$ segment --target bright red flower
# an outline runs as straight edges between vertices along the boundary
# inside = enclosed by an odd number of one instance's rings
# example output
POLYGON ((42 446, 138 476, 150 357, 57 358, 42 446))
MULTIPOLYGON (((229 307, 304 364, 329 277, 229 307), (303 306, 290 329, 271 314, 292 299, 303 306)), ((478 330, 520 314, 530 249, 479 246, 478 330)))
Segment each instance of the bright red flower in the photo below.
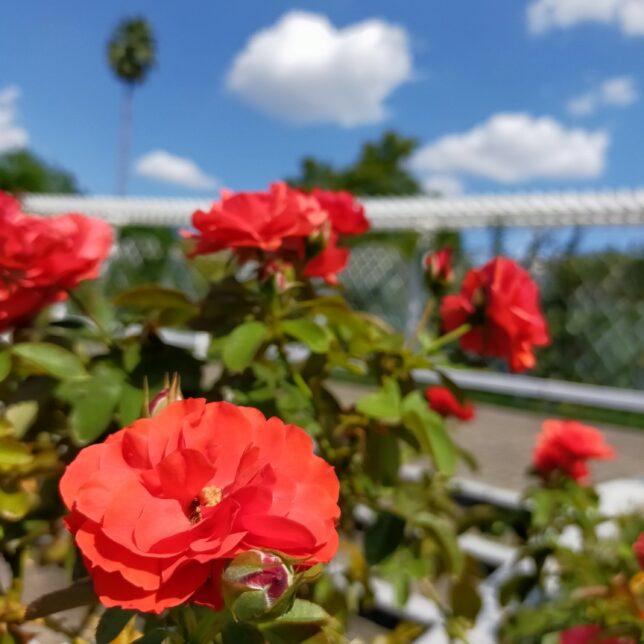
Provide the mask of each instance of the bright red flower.
POLYGON ((445 330, 449 332, 467 323, 474 328, 459 339, 462 349, 484 355, 505 358, 513 371, 522 371, 535 366, 534 346, 546 346, 550 341, 545 320, 540 309, 538 288, 527 271, 508 258, 498 257, 481 267, 468 272, 458 295, 449 295, 444 298, 441 307, 441 314, 445 330))
POLYGON ((188 601, 221 609, 220 577, 225 564, 237 555, 255 549, 281 552, 286 557, 300 559, 304 568, 330 559, 336 552, 339 484, 332 467, 313 453, 313 443, 304 430, 275 418, 267 420, 259 411, 222 402, 206 404, 204 399, 188 399, 172 403, 153 418, 143 419, 108 437, 105 442, 84 448, 66 470, 60 482, 61 496, 72 514, 66 519, 94 582, 96 592, 104 604, 154 613, 188 601))
POLYGON ((633 545, 633 550, 636 558, 640 566, 644 571, 644 531, 633 545))
POLYGON ((453 416, 464 421, 469 421, 474 417, 475 413, 473 405, 469 400, 461 404, 449 388, 438 386, 431 386, 426 389, 425 394, 430 406, 432 410, 444 417, 453 416))
POLYGON ((316 187, 312 192, 312 196, 316 198, 322 207, 329 215, 333 231, 340 235, 344 235, 351 236, 364 234, 369 230, 370 226, 369 222, 366 217, 364 208, 354 197, 349 191, 328 191, 316 187))
POLYGON ((308 261, 304 269, 304 277, 319 277, 325 279, 326 283, 334 284, 338 283, 337 274, 345 269, 348 262, 350 253, 349 249, 342 248, 337 246, 337 235, 332 233, 324 249, 308 261))
POLYGON ((601 637, 602 630, 600 626, 594 625, 584 625, 571 628, 561 633, 560 644, 636 644, 634 640, 625 638, 605 638, 601 637))
POLYGON ((231 193, 224 190, 220 201, 214 204, 208 212, 198 210, 193 215, 192 224, 200 232, 194 237, 198 240, 193 255, 206 254, 224 249, 247 248, 274 251, 280 248, 287 237, 306 237, 320 228, 328 219, 328 214, 321 207, 316 198, 291 188, 284 182, 273 183, 268 192, 253 192, 231 193))
POLYGON ((66 299, 68 290, 77 286, 82 280, 98 278, 100 266, 110 251, 113 240, 111 228, 107 223, 78 214, 67 214, 54 217, 39 217, 22 213, 18 201, 0 192, 0 331, 5 330, 21 320, 32 316, 49 303, 66 299))
POLYGON ((423 259, 423 264, 426 270, 427 278, 430 284, 437 284, 443 286, 450 284, 453 280, 452 257, 452 248, 446 247, 432 253, 427 253, 423 259))
POLYGON ((581 483, 586 482, 588 477, 587 461, 591 459, 610 459, 615 457, 615 450, 605 442, 602 433, 597 429, 575 421, 559 420, 545 420, 542 426, 542 432, 538 435, 533 457, 533 466, 544 478, 554 472, 558 472, 568 476, 581 483))

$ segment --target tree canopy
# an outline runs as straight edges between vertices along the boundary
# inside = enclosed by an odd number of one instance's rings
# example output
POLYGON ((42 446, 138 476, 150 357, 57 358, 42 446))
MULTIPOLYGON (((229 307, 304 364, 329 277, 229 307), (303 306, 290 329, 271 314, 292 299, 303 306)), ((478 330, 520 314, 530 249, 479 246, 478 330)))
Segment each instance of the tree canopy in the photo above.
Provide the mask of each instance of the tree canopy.
POLYGON ((70 173, 46 162, 30 151, 22 150, 5 153, 0 156, 0 190, 16 193, 26 192, 39 193, 75 193, 79 191, 75 177, 70 173))
POLYGON ((309 157, 302 159, 300 166, 300 175, 286 180, 292 185, 307 190, 317 187, 333 190, 347 190, 358 196, 412 195, 422 193, 421 186, 405 166, 418 144, 415 138, 405 137, 393 131, 387 131, 377 141, 364 143, 356 161, 347 167, 339 169, 328 163, 309 157))

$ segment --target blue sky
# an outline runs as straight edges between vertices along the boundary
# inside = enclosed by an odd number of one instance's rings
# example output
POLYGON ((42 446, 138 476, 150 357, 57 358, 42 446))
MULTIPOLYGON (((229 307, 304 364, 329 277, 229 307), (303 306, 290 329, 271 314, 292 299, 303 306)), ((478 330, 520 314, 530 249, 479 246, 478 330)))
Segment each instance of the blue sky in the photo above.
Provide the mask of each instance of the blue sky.
POLYGON ((632 187, 644 184, 644 102, 644 11, 639 0, 587 0, 583 8, 571 0, 338 0, 222 3, 217 1, 112 0, 108 2, 26 0, 4 4, 0 24, 0 150, 24 145, 73 172, 88 193, 110 193, 114 191, 121 89, 105 63, 105 43, 121 17, 143 14, 152 24, 159 44, 159 64, 136 94, 130 194, 144 195, 212 195, 216 181, 234 189, 262 188, 272 180, 297 173, 299 158, 309 154, 341 165, 353 160, 361 143, 390 128, 419 138, 423 146, 413 168, 428 186, 472 192, 632 187), (269 30, 261 43, 256 35, 263 30, 269 30))

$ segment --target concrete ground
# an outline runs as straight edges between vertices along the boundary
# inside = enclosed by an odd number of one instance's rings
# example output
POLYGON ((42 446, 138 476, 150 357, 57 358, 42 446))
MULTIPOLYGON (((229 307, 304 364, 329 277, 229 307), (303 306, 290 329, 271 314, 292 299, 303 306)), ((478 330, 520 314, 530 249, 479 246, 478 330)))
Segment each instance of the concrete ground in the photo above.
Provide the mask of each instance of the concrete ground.
MULTIPOLYGON (((479 464, 479 470, 473 473, 464 467, 458 474, 462 477, 513 490, 520 490, 531 480, 527 473, 538 432, 544 419, 550 417, 527 411, 476 404, 477 415, 475 419, 467 423, 449 421, 457 442, 474 455, 479 464)), ((617 456, 614 460, 592 462, 591 467, 592 480, 596 483, 618 478, 633 478, 644 477, 644 431, 595 423, 604 434, 607 442, 615 448, 617 456)), ((351 403, 370 390, 362 386, 339 384, 331 387, 343 403, 351 403)))

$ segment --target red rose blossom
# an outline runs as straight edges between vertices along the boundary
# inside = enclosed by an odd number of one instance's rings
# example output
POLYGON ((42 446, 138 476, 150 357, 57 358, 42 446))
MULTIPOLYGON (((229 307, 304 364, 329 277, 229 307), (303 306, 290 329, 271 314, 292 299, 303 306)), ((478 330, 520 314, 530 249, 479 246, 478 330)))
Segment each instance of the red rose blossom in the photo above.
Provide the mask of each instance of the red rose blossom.
POLYGON ((329 215, 333 231, 340 235, 352 236, 364 234, 369 230, 370 226, 369 222, 366 217, 364 208, 354 197, 349 191, 331 191, 315 188, 311 194, 317 199, 321 206, 329 215))
POLYGON ((105 606, 116 606, 154 613, 188 601, 221 609, 220 575, 226 563, 237 555, 252 550, 277 551, 306 567, 329 560, 337 550, 338 538, 335 525, 340 513, 338 506, 339 484, 332 467, 314 453, 312 442, 304 430, 275 418, 267 420, 259 411, 222 402, 208 404, 202 399, 188 399, 172 403, 153 418, 139 420, 100 443, 83 449, 66 470, 59 485, 62 497, 71 514, 66 521, 81 551, 99 597, 105 606))
POLYGON ((350 251, 346 249, 337 246, 337 235, 332 233, 325 247, 309 261, 307 263, 304 269, 304 277, 319 277, 325 279, 326 283, 334 284, 338 283, 337 274, 345 269, 349 259, 350 251))
POLYGON ((554 472, 558 472, 568 476, 581 483, 586 482, 588 477, 587 460, 592 459, 609 459, 614 458, 615 452, 612 447, 605 442, 602 433, 597 429, 575 421, 559 420, 545 420, 542 426, 542 432, 538 435, 535 449, 533 455, 533 464, 538 473, 545 477, 554 472))
POLYGON ((438 386, 431 386, 426 389, 425 394, 430 406, 432 410, 444 417, 453 416, 464 421, 469 421, 474 417, 475 413, 474 408, 471 402, 467 401, 461 404, 449 388, 438 386))
POLYGON ((633 550, 636 558, 640 567, 644 570, 644 531, 633 545, 633 550))
POLYGON ((629 638, 616 638, 612 637, 606 638, 601 637, 602 627, 595 625, 584 625, 571 628, 561 633, 560 644, 636 644, 635 641, 629 638))
POLYGON ((106 222, 76 214, 68 214, 52 217, 39 217, 23 213, 18 202, 10 196, 0 192, 0 332, 10 328, 23 319, 31 317, 47 304, 66 299, 68 290, 77 286, 81 281, 98 277, 100 266, 109 253, 113 240, 111 228, 106 222))
POLYGON ((535 365, 533 346, 545 346, 550 342, 545 320, 540 309, 538 288, 527 271, 508 258, 498 257, 481 267, 468 272, 458 295, 449 295, 444 298, 441 307, 441 315, 445 330, 449 332, 465 324, 470 324, 473 328, 459 339, 462 349, 484 355, 505 358, 513 371, 522 371, 535 365))
POLYGON ((200 232, 194 237, 198 240, 193 255, 206 254, 224 249, 237 248, 247 248, 274 251, 280 248, 287 237, 305 237, 315 232, 328 220, 328 214, 321 207, 317 199, 290 187, 284 182, 273 183, 268 192, 249 192, 233 193, 223 190, 221 200, 213 205, 208 212, 198 210, 193 215, 192 224, 200 232))
POLYGON ((423 264, 426 271, 427 278, 430 284, 436 284, 441 286, 445 286, 449 284, 453 281, 452 256, 452 248, 446 247, 435 252, 426 254, 423 259, 423 264))

